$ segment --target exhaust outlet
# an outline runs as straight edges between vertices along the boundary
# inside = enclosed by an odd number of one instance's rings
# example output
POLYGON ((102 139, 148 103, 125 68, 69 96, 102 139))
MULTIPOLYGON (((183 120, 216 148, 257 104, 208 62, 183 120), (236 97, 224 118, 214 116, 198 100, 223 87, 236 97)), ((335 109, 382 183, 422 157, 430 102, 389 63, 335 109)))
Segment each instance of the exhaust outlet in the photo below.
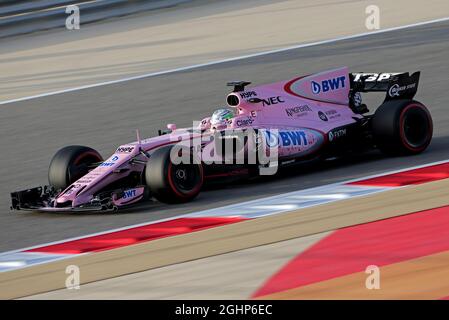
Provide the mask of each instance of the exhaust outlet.
POLYGON ((240 103, 240 99, 238 95, 232 93, 227 96, 227 104, 232 107, 235 107, 239 105, 240 103))

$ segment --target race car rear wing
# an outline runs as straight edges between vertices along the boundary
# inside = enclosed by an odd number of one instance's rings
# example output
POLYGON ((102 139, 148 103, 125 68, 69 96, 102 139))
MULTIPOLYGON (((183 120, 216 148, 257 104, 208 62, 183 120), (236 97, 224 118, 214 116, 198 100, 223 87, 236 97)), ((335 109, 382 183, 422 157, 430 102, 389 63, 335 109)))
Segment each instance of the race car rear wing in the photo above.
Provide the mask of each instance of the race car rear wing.
POLYGON ((412 99, 416 94, 418 87, 420 73, 419 71, 409 75, 409 72, 404 73, 349 73, 350 78, 351 90, 354 92, 386 92, 387 94, 385 100, 404 99, 412 99))

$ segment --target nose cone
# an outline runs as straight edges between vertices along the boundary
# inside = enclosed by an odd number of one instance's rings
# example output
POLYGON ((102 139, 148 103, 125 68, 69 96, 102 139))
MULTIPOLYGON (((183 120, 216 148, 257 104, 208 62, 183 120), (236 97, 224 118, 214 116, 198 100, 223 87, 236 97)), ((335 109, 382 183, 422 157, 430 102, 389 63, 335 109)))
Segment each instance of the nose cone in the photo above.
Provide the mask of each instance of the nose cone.
MULTIPOLYGON (((107 177, 117 168, 125 163, 133 156, 136 151, 134 146, 125 145, 119 147, 115 153, 97 167, 79 179, 63 191, 56 199, 56 205, 61 204, 66 204, 70 201, 73 207, 90 202, 94 198, 94 193, 112 182, 107 177)), ((121 177, 118 174, 117 177, 121 177)))

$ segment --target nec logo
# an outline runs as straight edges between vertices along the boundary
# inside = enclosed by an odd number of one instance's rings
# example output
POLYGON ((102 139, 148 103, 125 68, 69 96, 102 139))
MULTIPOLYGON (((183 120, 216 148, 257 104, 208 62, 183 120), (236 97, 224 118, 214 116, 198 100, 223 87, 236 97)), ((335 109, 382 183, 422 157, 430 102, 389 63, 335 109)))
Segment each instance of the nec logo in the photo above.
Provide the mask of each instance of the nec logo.
POLYGON ((262 102, 263 106, 268 106, 276 104, 282 103, 286 102, 279 96, 275 96, 277 97, 270 97, 266 99, 262 99, 262 102))
POLYGON ((313 93, 314 94, 318 94, 336 90, 345 87, 345 82, 346 76, 342 76, 338 77, 321 81, 320 83, 315 81, 311 81, 311 89, 313 93))

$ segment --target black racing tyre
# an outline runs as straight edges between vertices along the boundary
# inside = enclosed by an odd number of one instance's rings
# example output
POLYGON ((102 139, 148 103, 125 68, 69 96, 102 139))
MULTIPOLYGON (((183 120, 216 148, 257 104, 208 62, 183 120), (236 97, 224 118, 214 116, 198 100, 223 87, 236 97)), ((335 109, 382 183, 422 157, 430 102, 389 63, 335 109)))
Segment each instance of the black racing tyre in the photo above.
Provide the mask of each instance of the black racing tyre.
POLYGON ((91 148, 83 146, 74 145, 72 146, 67 146, 59 150, 53 157, 49 165, 48 176, 49 184, 57 189, 63 189, 65 188, 83 176, 88 173, 88 166, 94 163, 103 161, 102 156, 95 150, 91 148))
MULTIPOLYGON (((145 169, 145 179, 152 195, 158 200, 162 202, 171 204, 176 203, 182 203, 190 201, 198 195, 202 187, 204 179, 203 167, 201 163, 185 163, 175 164, 171 161, 170 152, 174 146, 166 146, 157 150, 152 154, 145 169)), ((182 152, 186 152, 191 153, 186 149, 182 149, 182 152)))
POLYGON ((411 155, 420 153, 426 149, 431 141, 433 133, 433 125, 431 116, 428 110, 422 103, 412 100, 393 100, 383 103, 376 111, 372 120, 372 127, 374 139, 377 147, 383 152, 389 155, 411 155))

